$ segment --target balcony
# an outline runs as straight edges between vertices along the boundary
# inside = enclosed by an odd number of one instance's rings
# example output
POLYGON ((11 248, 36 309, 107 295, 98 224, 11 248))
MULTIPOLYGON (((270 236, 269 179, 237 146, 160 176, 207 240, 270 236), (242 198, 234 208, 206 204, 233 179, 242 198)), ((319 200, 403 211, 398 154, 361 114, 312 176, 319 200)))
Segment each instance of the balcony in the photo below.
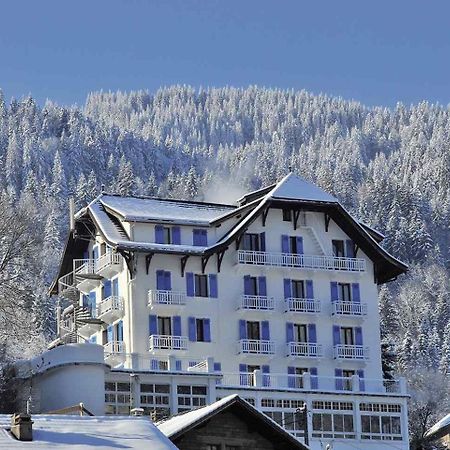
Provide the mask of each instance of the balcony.
POLYGON ((314 358, 318 358, 323 356, 322 350, 322 346, 316 343, 298 342, 289 342, 287 345, 287 355, 291 357, 301 357, 314 358))
POLYGON ((186 303, 186 296, 184 292, 177 292, 169 290, 148 290, 148 307, 151 309, 167 306, 172 312, 174 312, 182 308, 186 303))
POLYGON ((126 358, 125 350, 125 346, 124 342, 120 341, 112 341, 104 344, 104 351, 105 363, 113 367, 123 364, 126 358))
POLYGON ((347 316, 358 316, 362 317, 367 315, 367 303, 349 302, 337 301, 332 303, 332 315, 347 316))
POLYGON ((119 296, 110 296, 98 304, 97 309, 97 318, 109 324, 123 317, 124 313, 123 298, 119 296))
POLYGON ((188 338, 183 336, 161 335, 151 335, 149 338, 149 351, 152 352, 160 350, 169 350, 186 351, 188 346, 188 338))
POLYGON ((345 345, 339 344, 341 345, 334 345, 333 350, 334 358, 344 360, 342 359, 349 360, 369 360, 369 348, 361 345, 345 345))
POLYGON ((95 273, 95 260, 91 259, 74 259, 73 263, 75 279, 75 283, 78 290, 85 294, 87 294, 93 289, 99 286, 102 277, 95 273))
POLYGON ((122 268, 122 258, 120 254, 111 252, 107 252, 98 258, 95 265, 95 272, 105 278, 110 278, 120 272, 122 268))
POLYGON ((242 295, 238 305, 238 309, 244 311, 275 311, 275 303, 273 298, 268 298, 267 296, 251 295, 242 295))
POLYGON ((241 354, 266 355, 271 355, 275 353, 275 345, 273 341, 265 340, 241 339, 238 343, 238 353, 241 354))
POLYGON ((318 255, 309 255, 284 253, 264 252, 258 251, 238 250, 238 263, 240 264, 279 267, 287 267, 316 270, 329 270, 349 272, 364 272, 366 269, 366 264, 364 259, 318 255))
POLYGON ((75 285, 75 280, 74 273, 70 272, 62 277, 58 280, 58 294, 74 302, 79 301, 79 293, 75 285))
POLYGON ((321 309, 321 304, 319 300, 304 298, 285 298, 286 306, 286 312, 293 313, 312 313, 310 314, 320 313, 321 309))

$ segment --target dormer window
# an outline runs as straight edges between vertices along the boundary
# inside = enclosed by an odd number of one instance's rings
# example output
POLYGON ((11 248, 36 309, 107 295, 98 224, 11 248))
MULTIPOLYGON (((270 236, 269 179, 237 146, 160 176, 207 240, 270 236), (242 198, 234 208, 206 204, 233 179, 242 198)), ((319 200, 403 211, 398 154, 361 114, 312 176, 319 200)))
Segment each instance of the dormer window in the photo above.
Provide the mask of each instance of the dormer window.
POLYGON ((351 240, 332 240, 332 248, 333 256, 338 257, 356 258, 355 257, 355 245, 353 241, 351 240))
POLYGON ((171 245, 169 244, 177 245, 181 245, 180 228, 176 226, 172 227, 167 227, 156 225, 155 228, 155 242, 159 244, 164 244, 171 245))
POLYGON ((266 251, 265 242, 265 233, 259 233, 261 234, 253 233, 245 233, 242 238, 241 245, 242 250, 253 251, 266 251))

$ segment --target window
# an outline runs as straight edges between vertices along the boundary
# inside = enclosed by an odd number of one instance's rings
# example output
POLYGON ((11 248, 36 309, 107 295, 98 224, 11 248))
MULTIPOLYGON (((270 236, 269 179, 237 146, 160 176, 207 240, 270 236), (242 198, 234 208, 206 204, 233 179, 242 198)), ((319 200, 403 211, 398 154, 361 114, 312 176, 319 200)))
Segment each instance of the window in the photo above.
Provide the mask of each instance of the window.
POLYGON ((157 420, 170 415, 169 401, 170 395, 170 385, 158 384, 150 384, 146 383, 140 385, 140 407, 144 408, 144 414, 153 414, 157 420))
POLYGON ((207 405, 206 404, 207 388, 206 386, 177 385, 177 394, 178 412, 187 411, 193 408, 207 405))
POLYGON ((341 343, 344 345, 354 345, 354 339, 353 328, 349 327, 341 327, 341 343))
POLYGON ((338 283, 338 301, 345 302, 350 302, 351 300, 351 285, 348 283, 338 283))
POLYGON ((291 210, 287 209, 283 209, 282 211, 283 217, 283 221, 291 222, 291 216, 292 218, 291 210))
POLYGON ((194 229, 193 232, 193 245, 196 246, 207 246, 207 230, 205 229, 194 229))
POLYGON ((242 248, 243 250, 252 251, 259 251, 260 249, 260 238, 259 234, 251 233, 246 233, 243 235, 242 242, 242 248))
POLYGON ((163 227, 163 244, 170 244, 171 242, 171 229, 168 227, 163 227))
POLYGON ((130 410, 131 394, 131 387, 130 383, 124 382, 105 382, 105 401, 106 405, 105 409, 107 414, 113 414, 128 415, 130 410))
POLYGON ((344 247, 344 241, 342 240, 332 240, 332 251, 334 256, 337 257, 343 257, 345 256, 344 247))
POLYGON ((294 339, 295 341, 300 343, 304 343, 308 342, 307 335, 307 325, 303 324, 294 324, 294 339))
POLYGON ((356 371, 354 370, 344 370, 346 369, 342 370, 342 375, 343 379, 342 382, 342 386, 343 390, 351 391, 352 389, 352 378, 350 378, 356 374, 356 371))
POLYGON ((161 335, 172 335, 171 318, 172 317, 164 317, 158 316, 158 334, 161 335))
POLYGON ((221 450, 221 445, 219 444, 206 444, 206 450, 221 450))
POLYGON ((257 277, 248 277, 247 285, 245 286, 244 286, 246 293, 245 291, 245 295, 254 295, 254 296, 258 295, 258 281, 257 277))
POLYGON ((196 274, 195 277, 195 296, 200 297, 208 297, 208 279, 207 275, 200 274, 196 274))
POLYGON ((379 415, 361 415, 361 429, 362 433, 361 438, 365 439, 402 440, 401 431, 401 420, 399 416, 379 415))
POLYGON ((290 253, 293 254, 297 254, 302 253, 300 250, 298 243, 298 240, 296 236, 291 236, 289 237, 290 253))
POLYGON ((303 280, 291 280, 291 283, 292 297, 297 298, 306 298, 305 291, 305 285, 303 280))
POLYGON ((260 340, 260 323, 256 321, 247 321, 247 338, 251 340, 260 340))
POLYGON ((313 429, 312 436, 320 438, 342 438, 355 439, 353 415, 338 413, 321 413, 313 412, 313 429))
POLYGON ((234 445, 225 445, 225 450, 240 450, 241 448, 240 446, 234 445))
POLYGON ((300 389, 304 388, 303 387, 303 374, 308 373, 309 369, 308 368, 304 368, 294 367, 293 369, 295 377, 292 377, 292 382, 290 383, 294 385, 291 387, 294 387, 300 389))
POLYGON ((204 342, 205 340, 205 335, 204 331, 205 327, 205 320, 203 319, 196 319, 196 335, 197 341, 204 342))
POLYGON ((252 373, 256 370, 260 370, 262 368, 258 365, 248 365, 247 367, 247 371, 248 373, 252 373))
POLYGON ((172 227, 166 227, 159 225, 155 225, 155 242, 161 244, 173 244, 180 245, 181 241, 180 227, 176 226, 172 227))

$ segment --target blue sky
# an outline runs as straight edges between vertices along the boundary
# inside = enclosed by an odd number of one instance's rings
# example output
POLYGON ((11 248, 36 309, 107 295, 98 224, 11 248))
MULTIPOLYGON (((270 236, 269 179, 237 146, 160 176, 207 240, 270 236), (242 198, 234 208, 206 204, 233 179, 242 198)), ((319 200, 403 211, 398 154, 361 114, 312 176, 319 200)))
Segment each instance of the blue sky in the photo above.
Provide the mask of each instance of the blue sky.
POLYGON ((87 93, 94 91, 145 89, 155 91, 158 87, 179 83, 197 87, 258 85, 267 87, 300 89, 358 100, 368 105, 393 106, 399 101, 409 104, 423 100, 450 104, 450 1, 440 0, 431 2, 394 0, 361 1, 245 0, 89 0, 66 1, 56 0, 15 0, 2 3, 0 14, 0 87, 8 100, 13 96, 19 98, 30 93, 42 104, 47 97, 61 104, 84 104, 87 93))

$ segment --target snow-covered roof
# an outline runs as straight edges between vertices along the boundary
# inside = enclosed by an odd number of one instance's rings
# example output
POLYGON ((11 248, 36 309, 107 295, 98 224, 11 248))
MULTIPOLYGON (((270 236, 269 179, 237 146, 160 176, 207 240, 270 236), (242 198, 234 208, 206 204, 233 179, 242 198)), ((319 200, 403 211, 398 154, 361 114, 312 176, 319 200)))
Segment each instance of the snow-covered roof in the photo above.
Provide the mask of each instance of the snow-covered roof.
POLYGON ((176 450, 177 448, 147 417, 141 417, 99 416, 95 417, 63 415, 33 415, 33 442, 24 442, 16 440, 7 430, 10 426, 10 415, 0 415, 0 449, 35 449, 94 450, 109 450, 113 448, 135 450, 146 448, 154 450, 176 450))
POLYGON ((277 437, 277 441, 286 440, 291 443, 289 448, 307 450, 307 447, 302 444, 292 436, 279 424, 244 400, 238 394, 233 394, 217 401, 210 405, 177 415, 163 421, 156 423, 156 426, 168 437, 173 439, 201 424, 216 414, 236 405, 240 407, 239 418, 245 419, 244 414, 249 415, 261 422, 261 426, 256 427, 262 432, 266 431, 270 428, 271 433, 275 433, 277 437))
POLYGON ((450 413, 447 415, 435 424, 425 433, 425 437, 430 438, 439 438, 447 434, 450 434, 450 413))
POLYGON ((150 221, 170 222, 203 225, 208 226, 210 221, 237 208, 235 206, 196 202, 168 200, 153 198, 127 197, 123 197, 112 195, 102 195, 99 200, 105 208, 115 212, 125 221, 145 222, 150 221))

